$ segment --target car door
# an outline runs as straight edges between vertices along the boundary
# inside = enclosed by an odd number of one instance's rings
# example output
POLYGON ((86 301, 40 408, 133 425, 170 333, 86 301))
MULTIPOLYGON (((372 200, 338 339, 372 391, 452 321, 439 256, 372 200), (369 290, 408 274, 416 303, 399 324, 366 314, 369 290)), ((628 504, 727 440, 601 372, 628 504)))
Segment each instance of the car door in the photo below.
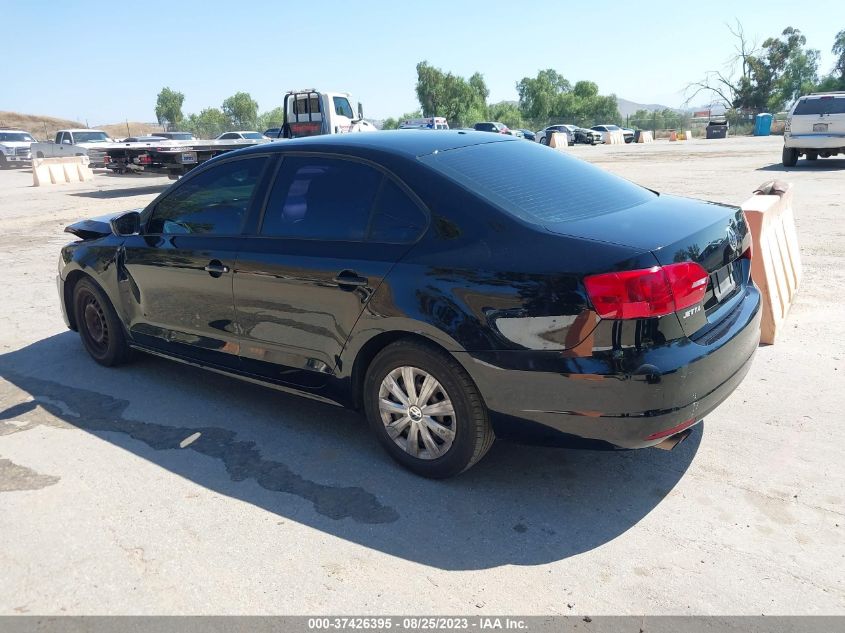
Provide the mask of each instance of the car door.
POLYGON ((133 340, 147 347, 212 365, 234 368, 239 365, 239 346, 232 295, 232 274, 244 224, 255 201, 259 199, 265 169, 270 160, 268 156, 251 156, 223 161, 192 174, 156 202, 152 209, 145 213, 145 226, 141 234, 127 238, 120 256, 121 299, 126 311, 133 340))
POLYGON ((246 237, 235 268, 234 287, 236 314, 243 340, 241 351, 244 369, 269 380, 308 389, 319 389, 334 370, 347 339, 363 309, 391 267, 398 261, 427 226, 427 215, 415 196, 403 185, 372 164, 346 158, 306 154, 288 154, 282 160, 255 236, 246 237))

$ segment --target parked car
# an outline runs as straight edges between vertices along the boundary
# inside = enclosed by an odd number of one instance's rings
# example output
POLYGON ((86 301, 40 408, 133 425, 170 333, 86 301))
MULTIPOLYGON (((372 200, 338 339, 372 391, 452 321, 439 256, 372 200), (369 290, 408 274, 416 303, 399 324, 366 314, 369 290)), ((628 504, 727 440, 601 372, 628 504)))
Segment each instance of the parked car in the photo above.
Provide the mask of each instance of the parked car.
POLYGON ((562 438, 576 445, 600 448, 672 447, 733 391, 748 370, 760 335, 761 299, 750 278, 751 236, 741 209, 655 193, 570 156, 512 138, 472 132, 386 133, 324 136, 258 145, 221 155, 193 169, 140 211, 84 220, 65 229, 81 239, 61 248, 58 289, 65 320, 94 360, 107 367, 128 361, 133 350, 153 353, 320 400, 363 410, 376 437, 393 458, 421 476, 453 476, 479 461, 497 437, 562 438))
POLYGON ((190 141, 193 140, 197 140, 193 133, 189 132, 169 131, 171 132, 166 132, 156 133, 155 135, 165 138, 169 140, 178 140, 182 141, 186 140, 190 141))
POLYGON ((517 131, 522 133, 523 138, 527 140, 535 141, 536 137, 535 132, 525 129, 518 129, 517 131))
POLYGON ((273 139, 274 138, 282 138, 282 127, 276 127, 274 128, 270 128, 264 131, 263 136, 273 139))
POLYGON ((479 122, 474 125, 474 131, 491 132, 502 134, 510 134, 509 128, 500 122, 479 122))
POLYGON ((443 117, 426 117, 422 118, 408 119, 400 122, 398 129, 420 129, 443 130, 449 130, 449 125, 447 119, 443 117))
POLYGON ((845 153, 845 92, 830 92, 826 93, 815 93, 799 98, 789 112, 784 128, 784 145, 782 153, 782 162, 784 166, 791 167, 796 165, 799 157, 803 156, 810 161, 845 153))
POLYGON ((37 141, 30 133, 24 130, 9 128, 0 128, 0 169, 5 169, 16 166, 23 166, 31 164, 31 144, 37 141))
POLYGON ((569 145, 573 145, 577 143, 595 145, 603 142, 601 134, 595 131, 570 124, 559 124, 552 125, 536 133, 535 140, 547 146, 551 132, 562 132, 567 134, 569 138, 569 145))
POLYGON ((119 142, 124 143, 151 142, 162 141, 166 141, 171 139, 161 136, 132 136, 124 138, 119 142))
POLYGON ((604 124, 602 125, 596 125, 591 128, 593 130, 601 133, 608 132, 622 132, 624 137, 625 143, 632 143, 635 135, 634 130, 625 129, 613 124, 604 124))
POLYGON ((255 140, 266 139, 267 137, 259 132, 255 131, 233 131, 221 134, 214 140, 255 140))

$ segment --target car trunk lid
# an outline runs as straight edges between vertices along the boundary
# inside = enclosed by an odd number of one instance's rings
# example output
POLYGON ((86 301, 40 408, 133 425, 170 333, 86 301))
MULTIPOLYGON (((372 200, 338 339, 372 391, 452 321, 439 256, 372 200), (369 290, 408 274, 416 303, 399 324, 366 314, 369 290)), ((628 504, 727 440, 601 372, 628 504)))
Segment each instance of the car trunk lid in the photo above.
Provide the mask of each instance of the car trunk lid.
POLYGON ((708 273, 707 289, 703 301, 676 313, 686 336, 701 335, 727 315, 739 299, 750 278, 750 261, 742 257, 751 246, 751 237, 741 208, 666 195, 662 195, 646 203, 601 216, 546 226, 552 232, 613 243, 651 252, 661 266, 681 262, 696 262, 708 273))

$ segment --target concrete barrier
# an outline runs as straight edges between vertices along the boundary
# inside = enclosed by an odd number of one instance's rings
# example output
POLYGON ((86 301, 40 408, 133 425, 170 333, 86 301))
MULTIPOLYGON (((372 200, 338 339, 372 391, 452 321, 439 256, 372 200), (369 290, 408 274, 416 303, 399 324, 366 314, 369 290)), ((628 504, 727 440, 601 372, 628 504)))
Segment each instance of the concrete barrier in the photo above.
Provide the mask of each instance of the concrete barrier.
POLYGON ((684 132, 685 140, 691 140, 693 139, 692 132, 691 130, 687 130, 685 131, 684 132))
POLYGON ((553 132, 550 136, 548 146, 557 149, 563 150, 568 149, 569 145, 569 138, 568 134, 561 132, 553 132))
POLYGON ((752 264, 752 278, 761 292, 763 306, 761 343, 773 344, 795 298, 802 276, 802 268, 792 205, 792 184, 770 181, 760 186, 748 200, 741 204, 752 234, 753 249, 752 264))
POLYGON ((654 141, 653 135, 651 131, 642 130, 638 130, 635 134, 635 143, 653 143, 654 141))
POLYGON ((46 158, 32 158, 33 187, 74 182, 81 182, 93 180, 93 174, 89 166, 89 156, 74 156, 70 157, 46 158))
POLYGON ((624 136, 624 132, 620 131, 602 132, 601 133, 605 144, 625 144, 624 136))

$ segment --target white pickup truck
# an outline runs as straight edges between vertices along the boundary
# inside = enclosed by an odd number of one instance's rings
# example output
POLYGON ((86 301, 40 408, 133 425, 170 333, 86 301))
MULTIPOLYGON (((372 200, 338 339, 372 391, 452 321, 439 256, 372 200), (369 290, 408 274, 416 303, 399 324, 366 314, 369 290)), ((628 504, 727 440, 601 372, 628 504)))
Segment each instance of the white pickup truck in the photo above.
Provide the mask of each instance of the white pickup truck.
POLYGON ((36 142, 30 133, 24 130, 8 128, 0 128, 0 169, 4 169, 18 165, 23 166, 27 165, 31 162, 30 147, 32 143, 36 142))
POLYGON ((91 167, 105 167, 107 151, 103 146, 114 142, 106 133, 100 130, 83 129, 58 130, 54 141, 41 143, 31 143, 31 153, 33 158, 46 158, 70 156, 89 156, 91 167))

